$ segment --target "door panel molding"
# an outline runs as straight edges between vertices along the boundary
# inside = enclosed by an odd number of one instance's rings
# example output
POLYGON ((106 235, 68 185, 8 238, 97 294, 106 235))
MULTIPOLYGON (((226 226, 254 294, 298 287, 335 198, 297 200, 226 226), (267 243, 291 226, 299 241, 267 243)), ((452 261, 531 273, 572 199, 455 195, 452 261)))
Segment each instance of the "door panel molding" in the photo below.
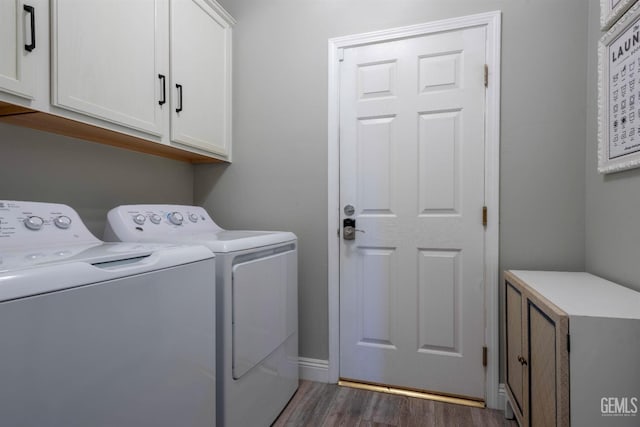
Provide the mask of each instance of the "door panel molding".
MULTIPOLYGON (((328 265, 329 355, 328 378, 330 382, 338 382, 340 369, 339 332, 339 318, 340 238, 336 231, 340 229, 339 170, 340 151, 339 146, 340 60, 343 49, 352 47, 404 38, 481 26, 486 28, 487 43, 486 48, 486 63, 489 68, 489 81, 485 101, 485 201, 489 214, 485 237, 485 338, 488 348, 488 364, 486 372, 486 402, 489 407, 496 408, 499 401, 499 327, 498 323, 499 307, 499 211, 500 65, 501 11, 493 11, 485 13, 449 19, 422 24, 330 39, 328 43, 328 228, 328 265)), ((380 96, 379 90, 394 90, 372 85, 370 96, 380 96)))

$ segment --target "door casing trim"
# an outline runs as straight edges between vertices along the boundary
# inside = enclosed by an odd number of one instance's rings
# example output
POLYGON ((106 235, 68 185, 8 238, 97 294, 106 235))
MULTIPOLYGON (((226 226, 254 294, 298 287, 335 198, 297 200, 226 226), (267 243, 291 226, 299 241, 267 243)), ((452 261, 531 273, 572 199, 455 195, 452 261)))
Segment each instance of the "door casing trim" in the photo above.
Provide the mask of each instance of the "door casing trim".
MULTIPOLYGON (((486 370, 486 405, 491 408, 497 408, 499 403, 499 278, 499 177, 500 121, 501 11, 483 13, 398 28, 328 39, 328 261, 328 301, 329 341, 328 382, 337 383, 339 379, 339 314, 340 244, 338 232, 340 226, 339 201, 339 118, 340 56, 343 49, 369 44, 485 25, 487 31, 486 62, 489 68, 489 84, 486 91, 485 110, 485 201, 489 214, 485 237, 485 342, 488 348, 488 364, 486 370)), ((477 363, 481 363, 480 350, 477 363)))

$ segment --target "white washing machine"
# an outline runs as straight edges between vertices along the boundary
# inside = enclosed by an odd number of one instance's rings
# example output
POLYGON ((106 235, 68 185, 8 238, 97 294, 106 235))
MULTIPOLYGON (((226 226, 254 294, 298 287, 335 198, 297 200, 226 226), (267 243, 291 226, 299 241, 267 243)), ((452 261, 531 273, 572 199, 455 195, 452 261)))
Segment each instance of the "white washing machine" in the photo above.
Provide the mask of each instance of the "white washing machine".
POLYGON ((237 427, 269 426, 284 408, 298 387, 297 269, 297 238, 291 232, 227 231, 219 228, 202 207, 171 205, 131 205, 116 207, 109 212, 105 236, 106 240, 137 242, 203 243, 216 254, 216 266, 218 359, 217 416, 218 426, 237 427))
POLYGON ((65 205, 0 200, 0 426, 103 427, 211 426, 215 424, 215 291, 209 279, 215 273, 215 258, 205 246, 117 243, 104 244, 90 233, 74 210, 65 205))

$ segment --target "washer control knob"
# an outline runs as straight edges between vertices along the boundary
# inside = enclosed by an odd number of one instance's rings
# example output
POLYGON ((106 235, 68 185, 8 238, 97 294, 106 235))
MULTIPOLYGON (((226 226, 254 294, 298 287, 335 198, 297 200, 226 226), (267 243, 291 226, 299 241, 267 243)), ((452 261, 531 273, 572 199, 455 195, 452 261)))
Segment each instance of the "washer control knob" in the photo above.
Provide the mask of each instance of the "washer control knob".
POLYGON ((182 225, 184 219, 182 214, 178 212, 172 212, 168 214, 168 218, 171 223, 175 225, 182 225))
POLYGON ((143 225, 144 224, 146 220, 145 216, 141 214, 138 214, 133 217, 133 221, 137 224, 139 225, 143 225))
POLYGON ((24 220, 24 223, 27 228, 34 231, 37 231, 41 229, 44 223, 44 221, 41 217, 35 216, 30 216, 24 220))
POLYGON ((196 223, 197 222, 199 218, 198 217, 195 213, 190 213, 189 216, 189 220, 194 223, 196 223))
POLYGON ((55 226, 61 229, 68 229, 71 225, 72 221, 68 216, 62 215, 55 218, 54 221, 55 226))
POLYGON ((160 215, 156 214, 152 214, 150 217, 151 222, 154 224, 160 224, 160 223, 162 219, 160 215))

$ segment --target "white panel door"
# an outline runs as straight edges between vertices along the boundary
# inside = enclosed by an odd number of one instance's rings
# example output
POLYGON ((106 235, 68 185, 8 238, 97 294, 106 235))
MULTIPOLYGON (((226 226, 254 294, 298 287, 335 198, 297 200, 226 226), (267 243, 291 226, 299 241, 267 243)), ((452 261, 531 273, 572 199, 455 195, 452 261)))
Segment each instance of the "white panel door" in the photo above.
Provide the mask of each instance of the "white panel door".
POLYGON ((33 99, 35 88, 35 77, 36 67, 34 57, 39 55, 48 42, 48 36, 37 23, 36 16, 47 16, 48 10, 40 0, 31 1, 15 0, 1 0, 0 8, 0 89, 15 95, 29 99, 33 99))
POLYGON ((482 360, 485 324, 484 311, 484 228, 482 222, 484 199, 484 118, 485 100, 484 73, 486 36, 484 26, 345 49, 341 68, 340 107, 340 190, 341 208, 351 204, 355 209, 353 215, 341 211, 341 219, 356 219, 356 240, 341 240, 340 312, 340 376, 348 379, 485 399, 485 376, 482 360))
POLYGON ((53 36, 53 105, 159 136, 167 119, 162 117, 168 106, 168 7, 165 0, 107 1, 55 0, 52 8, 53 36))
POLYGON ((171 141, 191 146, 224 156, 229 154, 231 133, 230 124, 231 32, 230 24, 203 0, 171 0, 171 64, 172 84, 171 141))

